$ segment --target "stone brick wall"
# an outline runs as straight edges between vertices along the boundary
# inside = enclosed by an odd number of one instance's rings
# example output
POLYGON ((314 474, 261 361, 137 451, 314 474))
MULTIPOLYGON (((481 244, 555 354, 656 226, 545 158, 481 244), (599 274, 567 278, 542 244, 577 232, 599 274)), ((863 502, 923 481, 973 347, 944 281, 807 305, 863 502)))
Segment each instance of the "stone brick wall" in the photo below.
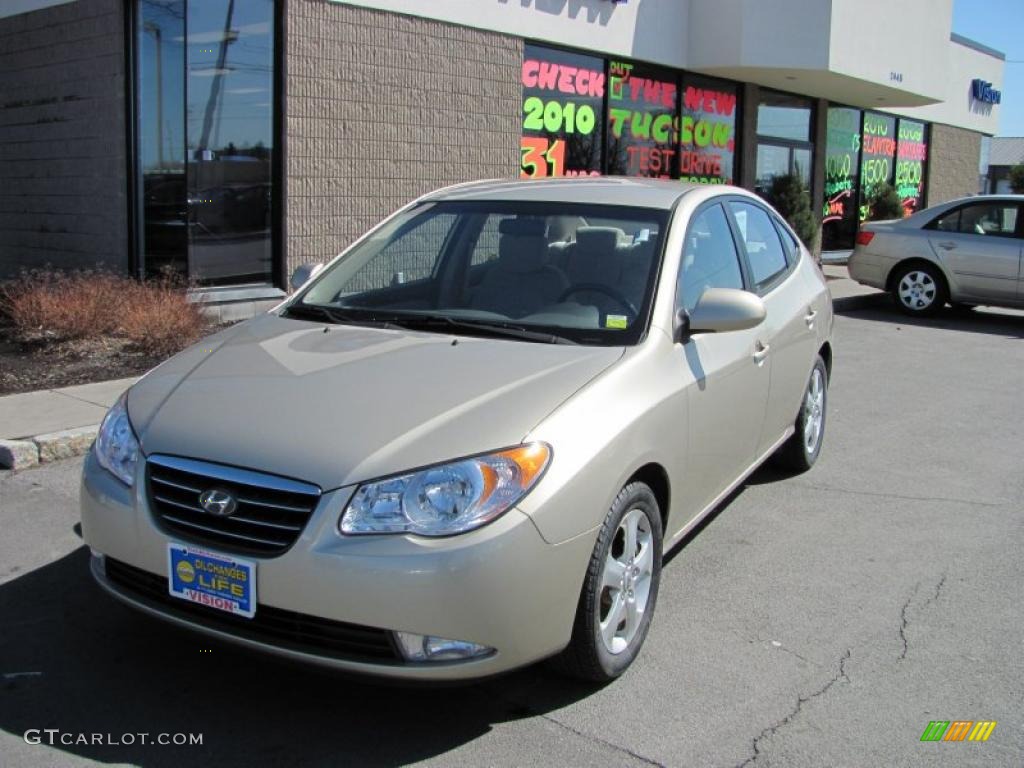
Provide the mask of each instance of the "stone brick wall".
POLYGON ((518 176, 520 152, 522 40, 516 38, 320 0, 287 0, 285 109, 286 251, 289 272, 301 263, 330 259, 384 216, 419 195, 443 185, 480 178, 518 176))
POLYGON ((119 270, 128 268, 127 248, 124 35, 122 0, 78 0, 67 4, 0 19, 0 278, 22 266, 89 267, 101 262, 119 270))
POLYGON ((981 133, 936 123, 931 125, 927 187, 927 205, 935 205, 959 197, 977 193, 979 189, 979 165, 981 146, 981 133))

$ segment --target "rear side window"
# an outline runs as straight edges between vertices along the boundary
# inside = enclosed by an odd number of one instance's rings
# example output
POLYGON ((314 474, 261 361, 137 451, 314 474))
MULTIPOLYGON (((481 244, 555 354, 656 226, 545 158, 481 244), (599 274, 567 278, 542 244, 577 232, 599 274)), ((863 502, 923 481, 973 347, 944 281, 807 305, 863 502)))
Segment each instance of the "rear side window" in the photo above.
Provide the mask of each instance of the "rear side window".
POLYGON ((691 221, 686 240, 677 288, 677 305, 689 311, 695 307, 702 294, 709 288, 744 288, 738 253, 726 215, 721 205, 715 204, 700 211, 691 221))
POLYGON ((1003 237, 1015 237, 1017 226, 1019 207, 1013 203, 980 203, 967 205, 941 215, 929 224, 927 228, 953 233, 1003 237))
POLYGON ((786 271, 788 264, 779 236, 767 212, 755 205, 737 201, 730 201, 729 205, 732 211, 741 237, 745 244, 754 281, 759 286, 763 286, 782 273, 786 271))
POLYGON ((798 260, 800 251, 799 241, 793 236, 780 219, 773 217, 776 227, 788 256, 788 261, 792 263, 798 260))

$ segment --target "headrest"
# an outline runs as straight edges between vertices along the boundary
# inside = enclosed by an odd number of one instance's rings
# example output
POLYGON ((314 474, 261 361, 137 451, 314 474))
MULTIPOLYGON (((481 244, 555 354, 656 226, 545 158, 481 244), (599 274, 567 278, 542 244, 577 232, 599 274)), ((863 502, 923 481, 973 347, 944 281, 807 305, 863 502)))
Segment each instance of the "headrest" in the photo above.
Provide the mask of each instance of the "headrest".
POLYGON ((593 255, 612 253, 625 238, 625 234, 622 230, 611 227, 579 227, 576 231, 576 241, 578 251, 593 255))
POLYGON ((546 221, 542 218, 508 218, 500 220, 498 228, 501 235, 510 235, 522 237, 544 237, 546 229, 546 221))
POLYGON ((504 271, 516 273, 527 273, 539 270, 546 267, 548 256, 544 235, 545 228, 543 219, 506 219, 499 223, 500 238, 499 242, 498 267, 504 271))

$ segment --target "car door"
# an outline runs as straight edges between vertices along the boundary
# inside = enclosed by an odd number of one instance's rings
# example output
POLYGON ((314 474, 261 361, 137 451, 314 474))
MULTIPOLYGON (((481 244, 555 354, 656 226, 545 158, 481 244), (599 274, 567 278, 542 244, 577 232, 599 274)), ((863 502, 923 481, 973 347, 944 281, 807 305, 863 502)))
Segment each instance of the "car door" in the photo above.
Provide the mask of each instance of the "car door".
MULTIPOLYGON (((762 352, 762 328, 741 331, 693 334, 676 347, 682 365, 686 365, 696 382, 687 389, 688 414, 687 435, 688 460, 684 493, 686 508, 698 513, 719 497, 753 463, 760 436, 769 389, 771 362, 762 352)), ((677 285, 676 309, 693 310, 705 290, 712 287, 746 289, 749 285, 726 212, 721 202, 706 204, 692 215, 687 233, 677 285)))
POLYGON ((740 244, 749 266, 753 289, 764 301, 767 313, 760 336, 771 360, 771 383, 763 427, 758 444, 757 455, 764 455, 795 421, 817 349, 815 296, 808 289, 808 285, 798 274, 799 250, 783 244, 773 216, 767 209, 754 201, 746 199, 733 199, 727 204, 737 231, 740 244))
POLYGON ((955 298, 999 302, 1014 302, 1017 296, 1021 267, 1021 241, 1017 235, 1020 218, 1020 205, 1012 201, 985 201, 965 204, 943 214, 928 225, 926 229, 929 242, 937 258, 944 263, 952 274, 959 290, 955 298))

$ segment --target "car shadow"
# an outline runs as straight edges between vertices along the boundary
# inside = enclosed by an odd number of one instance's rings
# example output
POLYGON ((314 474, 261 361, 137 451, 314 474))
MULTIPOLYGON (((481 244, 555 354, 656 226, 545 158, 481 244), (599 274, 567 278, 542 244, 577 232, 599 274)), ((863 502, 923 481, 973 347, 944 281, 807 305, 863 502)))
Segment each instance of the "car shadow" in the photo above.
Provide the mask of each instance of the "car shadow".
POLYGON ((1024 313, 1018 310, 1002 309, 991 307, 979 307, 971 309, 946 307, 935 315, 926 317, 912 317, 901 313, 887 294, 879 293, 870 295, 840 298, 832 301, 835 314, 853 317, 862 320, 907 326, 914 326, 988 334, 1011 338, 1024 338, 1024 313))
POLYGON ((47 747, 104 763, 127 763, 142 766, 178 766, 201 755, 203 761, 228 766, 284 764, 386 766, 406 764, 445 753, 490 731, 495 724, 541 715, 592 694, 597 688, 559 677, 538 666, 460 687, 402 687, 349 677, 245 651, 134 612, 103 593, 88 574, 88 550, 83 548, 0 586, 0 728, 20 739, 28 729, 58 729, 65 734, 110 734, 109 740, 126 742, 122 734, 202 734, 202 747, 134 743, 117 745, 77 743, 47 747))

